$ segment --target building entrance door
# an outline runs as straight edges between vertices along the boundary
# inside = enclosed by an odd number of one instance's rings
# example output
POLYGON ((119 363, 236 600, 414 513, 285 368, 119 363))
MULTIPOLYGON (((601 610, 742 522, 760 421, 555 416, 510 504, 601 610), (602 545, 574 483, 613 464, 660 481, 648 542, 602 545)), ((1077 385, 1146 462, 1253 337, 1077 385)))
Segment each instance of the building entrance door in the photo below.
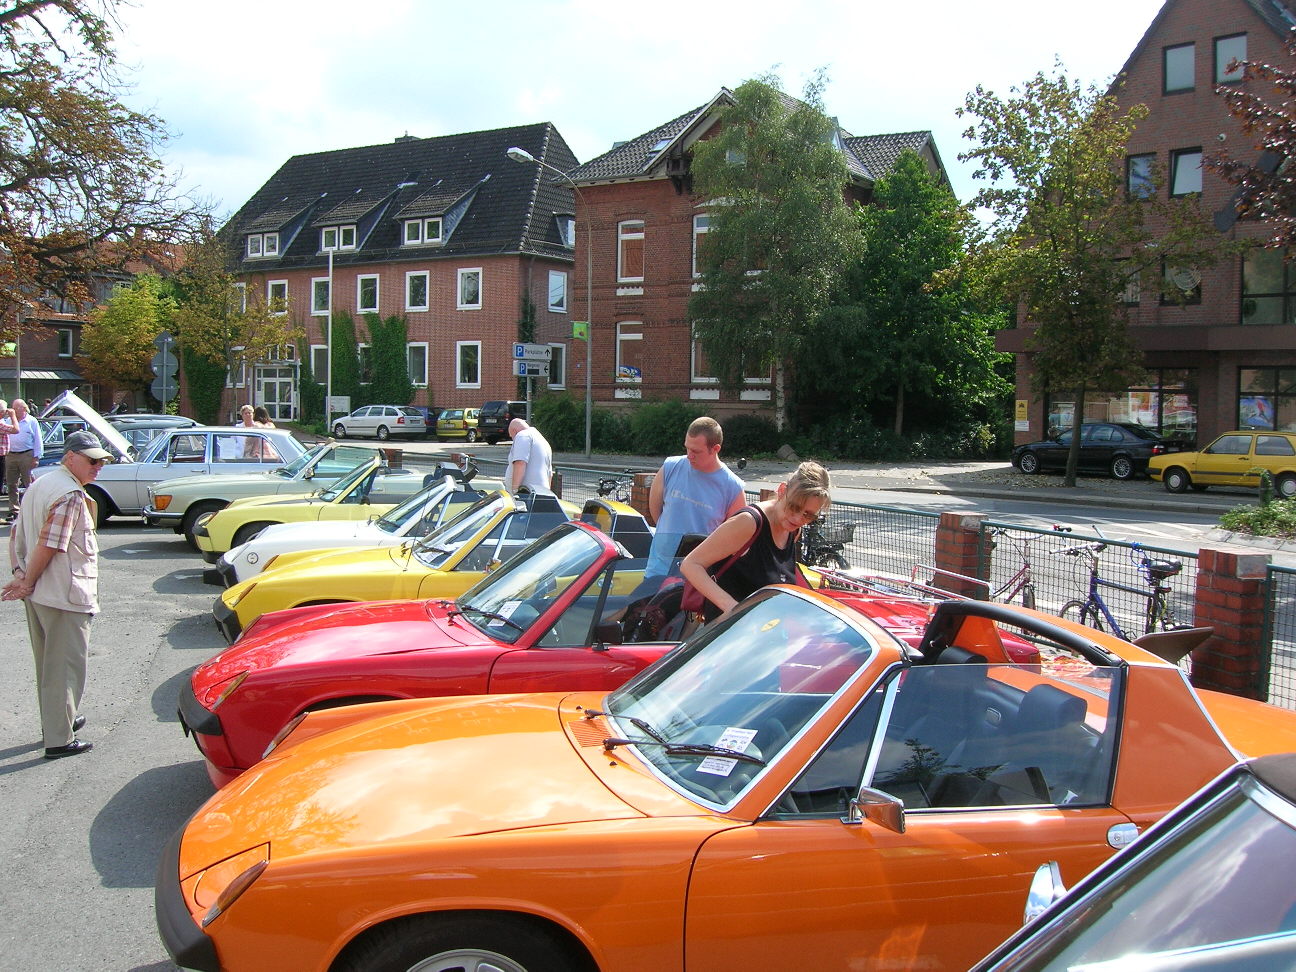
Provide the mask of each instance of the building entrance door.
POLYGON ((256 376, 256 402, 265 406, 274 420, 292 420, 295 416, 296 411, 295 394, 296 380, 295 368, 288 365, 262 365, 257 367, 256 376))

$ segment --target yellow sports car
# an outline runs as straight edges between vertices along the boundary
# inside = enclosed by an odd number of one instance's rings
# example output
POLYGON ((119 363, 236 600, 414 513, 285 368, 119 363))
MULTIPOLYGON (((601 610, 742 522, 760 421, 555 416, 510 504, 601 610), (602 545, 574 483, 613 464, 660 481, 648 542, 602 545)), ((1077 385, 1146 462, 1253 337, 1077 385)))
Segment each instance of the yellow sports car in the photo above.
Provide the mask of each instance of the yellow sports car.
POLYGON ((356 521, 382 515, 431 483, 435 476, 416 476, 408 470, 389 468, 376 457, 358 465, 345 475, 307 497, 253 496, 235 500, 224 508, 198 517, 194 532, 199 549, 207 562, 214 563, 228 550, 248 541, 268 526, 278 523, 339 520, 356 521))
MULTIPOLYGON (((265 613, 306 605, 393 599, 456 597, 482 578, 493 565, 501 563, 557 525, 579 516, 580 508, 548 494, 511 495, 497 489, 428 536, 391 547, 281 555, 257 576, 226 589, 215 603, 213 611, 219 628, 231 644, 250 623, 265 613)), ((638 516, 627 509, 620 519, 638 516)))

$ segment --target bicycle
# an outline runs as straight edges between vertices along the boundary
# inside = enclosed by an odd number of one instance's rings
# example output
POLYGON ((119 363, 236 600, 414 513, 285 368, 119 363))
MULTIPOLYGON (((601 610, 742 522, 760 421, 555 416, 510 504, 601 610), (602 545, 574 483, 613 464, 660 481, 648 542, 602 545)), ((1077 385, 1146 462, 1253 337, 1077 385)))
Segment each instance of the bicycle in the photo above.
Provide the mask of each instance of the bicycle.
MULTIPOLYGON (((625 478, 611 477, 598 480, 597 495, 602 498, 611 498, 618 502, 629 503, 633 484, 633 478, 625 478)), ((632 476, 631 470, 624 469, 622 476, 632 476)))
POLYGON ((1105 579, 1099 574, 1101 555, 1109 545, 1104 541, 1067 547, 1054 553, 1086 560, 1089 573, 1087 594, 1083 599, 1074 599, 1063 605, 1059 616, 1101 630, 1108 630, 1123 640, 1130 641, 1101 594, 1104 589, 1134 594, 1147 601, 1143 615, 1143 636, 1154 632, 1186 629, 1193 627, 1178 620, 1168 596, 1174 591, 1165 581, 1181 572, 1184 564, 1179 561, 1151 559, 1137 542, 1129 547, 1129 554, 1144 582, 1142 587, 1105 579))
POLYGON ((851 565, 844 555, 845 546, 852 541, 857 524, 853 521, 837 527, 828 527, 817 519, 802 527, 798 541, 798 552, 797 559, 803 564, 813 567, 821 567, 840 570, 848 570, 851 565))

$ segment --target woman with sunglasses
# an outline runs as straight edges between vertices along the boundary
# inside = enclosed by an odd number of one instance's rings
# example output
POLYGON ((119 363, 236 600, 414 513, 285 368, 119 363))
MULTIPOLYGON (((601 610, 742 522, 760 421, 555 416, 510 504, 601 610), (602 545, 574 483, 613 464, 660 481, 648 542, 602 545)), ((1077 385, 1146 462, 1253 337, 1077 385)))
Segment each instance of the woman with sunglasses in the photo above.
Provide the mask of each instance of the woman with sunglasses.
POLYGON ((724 522, 681 561, 681 574, 708 602, 703 615, 709 620, 728 612, 743 598, 767 584, 800 582, 796 561, 796 539, 800 528, 820 515, 830 504, 830 479, 826 469, 816 462, 803 462, 777 488, 775 497, 743 508, 724 522), (718 577, 712 577, 712 570, 722 567, 718 577), (741 554, 731 563, 725 563, 736 554, 741 554))

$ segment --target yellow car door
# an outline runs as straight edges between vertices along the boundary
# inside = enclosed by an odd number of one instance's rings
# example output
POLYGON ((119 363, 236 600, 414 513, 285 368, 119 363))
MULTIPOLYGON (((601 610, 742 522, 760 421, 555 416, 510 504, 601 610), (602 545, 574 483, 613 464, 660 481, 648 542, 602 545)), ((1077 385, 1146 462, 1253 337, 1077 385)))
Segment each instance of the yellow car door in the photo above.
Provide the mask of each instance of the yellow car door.
POLYGON ((1254 471, 1255 464, 1252 452, 1254 435, 1244 432, 1235 432, 1222 435, 1197 455, 1196 467, 1192 472, 1194 482, 1203 485, 1257 485, 1258 473, 1254 471))

